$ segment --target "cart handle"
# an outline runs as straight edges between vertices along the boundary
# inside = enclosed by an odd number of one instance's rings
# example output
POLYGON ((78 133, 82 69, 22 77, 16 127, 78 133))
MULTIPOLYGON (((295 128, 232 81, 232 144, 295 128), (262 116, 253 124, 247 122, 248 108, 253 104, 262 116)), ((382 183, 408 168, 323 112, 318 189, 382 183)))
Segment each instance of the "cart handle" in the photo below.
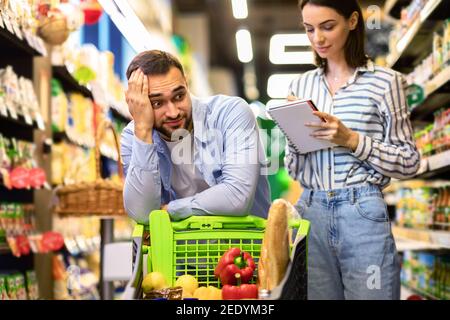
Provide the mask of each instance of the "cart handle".
POLYGON ((192 216, 180 221, 172 222, 172 228, 177 231, 195 229, 256 229, 264 229, 266 224, 266 219, 251 215, 246 216, 192 216))
MULTIPOLYGON (((267 223, 267 219, 252 215, 245 216, 191 216, 185 219, 178 221, 172 221, 171 223, 172 229, 176 231, 195 230, 202 229, 200 230, 217 229, 265 229, 267 223)), ((298 229, 302 227, 302 219, 289 219, 289 228, 298 229)), ((133 236, 138 236, 143 233, 143 229, 148 229, 149 225, 143 225, 137 224, 134 229, 133 236)), ((163 210, 154 210, 158 212, 163 210)), ((167 211, 162 211, 167 214, 167 211)))

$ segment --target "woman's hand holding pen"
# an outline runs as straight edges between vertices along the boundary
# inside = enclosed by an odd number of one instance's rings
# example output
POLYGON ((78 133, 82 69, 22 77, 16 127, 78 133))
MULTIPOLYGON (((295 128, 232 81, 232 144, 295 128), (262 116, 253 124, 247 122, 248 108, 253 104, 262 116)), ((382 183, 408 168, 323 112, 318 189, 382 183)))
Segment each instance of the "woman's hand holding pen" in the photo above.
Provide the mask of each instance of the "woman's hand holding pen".
POLYGON ((314 111, 313 114, 326 121, 322 122, 310 123, 305 123, 305 126, 312 128, 318 128, 311 135, 311 136, 322 140, 326 140, 343 147, 349 148, 353 152, 355 151, 358 145, 359 141, 359 134, 356 132, 348 128, 336 117, 326 113, 317 111, 314 111))

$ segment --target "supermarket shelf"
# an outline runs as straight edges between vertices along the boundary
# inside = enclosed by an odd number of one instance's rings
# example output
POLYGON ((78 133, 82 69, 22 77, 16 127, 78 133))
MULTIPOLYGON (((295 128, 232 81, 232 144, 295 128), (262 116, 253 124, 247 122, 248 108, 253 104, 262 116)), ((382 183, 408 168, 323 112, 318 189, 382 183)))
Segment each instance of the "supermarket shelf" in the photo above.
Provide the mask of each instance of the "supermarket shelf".
POLYGON ((31 57, 36 56, 40 56, 45 55, 45 48, 42 41, 38 40, 41 43, 36 43, 36 46, 42 46, 41 49, 44 52, 40 52, 31 46, 24 37, 23 41, 14 34, 9 32, 6 28, 0 28, 0 41, 2 49, 2 56, 8 55, 12 57, 21 56, 19 57, 27 56, 31 57))
POLYGON ((438 250, 442 248, 441 247, 440 245, 433 244, 428 242, 412 240, 396 236, 395 240, 397 251, 401 252, 406 251, 410 251, 427 250, 434 249, 438 250))
MULTIPOLYGON (((78 140, 74 137, 72 137, 65 131, 61 131, 59 132, 53 132, 52 136, 55 143, 58 143, 62 141, 87 149, 91 149, 95 147, 95 141, 93 140, 88 142, 86 141, 78 140)), ((117 161, 118 157, 117 151, 108 147, 107 145, 102 144, 100 147, 100 154, 105 157, 117 161)))
POLYGON ((94 147, 94 141, 91 142, 93 143, 87 143, 83 141, 79 140, 78 141, 74 138, 69 135, 66 131, 61 131, 59 132, 53 132, 52 137, 53 137, 53 141, 56 143, 63 141, 76 145, 80 147, 89 149, 94 147))
MULTIPOLYGON (((397 241, 410 240, 415 241, 417 246, 421 244, 427 244, 429 249, 435 249, 450 248, 450 232, 446 231, 439 231, 422 229, 404 228, 406 227, 393 226, 392 231, 397 241)), ((412 247, 415 243, 411 243, 410 246, 412 247)), ((422 249, 427 249, 427 248, 419 248, 422 249)))
POLYGON ((0 270, 16 270, 23 273, 29 270, 34 270, 34 266, 33 268, 34 263, 33 262, 35 255, 31 253, 31 254, 19 257, 14 257, 9 249, 9 252, 4 252, 0 258, 0 270))
POLYGON ((110 110, 113 117, 118 120, 124 123, 128 123, 132 120, 131 116, 127 115, 125 115, 123 111, 119 111, 119 110, 115 105, 111 105, 109 110, 110 110))
POLYGON ((22 203, 33 203, 33 194, 35 189, 7 189, 4 185, 0 183, 0 202, 4 201, 22 203))
POLYGON ((407 5, 411 3, 411 0, 387 0, 384 6, 384 10, 385 14, 389 15, 394 18, 399 19, 400 17, 402 8, 407 6, 407 5))
POLYGON ((22 115, 18 115, 18 119, 14 119, 10 117, 5 117, 2 115, 0 115, 0 132, 6 136, 11 136, 12 131, 14 133, 14 137, 20 140, 33 141, 33 130, 38 129, 37 125, 35 121, 33 121, 33 126, 26 123, 24 118, 22 115))
POLYGON ((414 122, 414 120, 425 120, 432 121, 433 113, 439 109, 446 106, 450 101, 450 65, 444 69, 431 80, 425 84, 424 89, 425 100, 411 111, 411 118, 414 122))
POLYGON ((450 150, 422 159, 420 168, 415 178, 427 178, 434 177, 450 170, 450 150))
POLYGON ((403 281, 401 285, 405 287, 405 288, 413 293, 423 297, 424 298, 428 300, 442 300, 425 291, 411 285, 404 282, 403 281))
POLYGON ((440 20, 447 18, 448 11, 450 6, 449 2, 445 0, 429 0, 416 20, 411 25, 401 39, 397 42, 396 49, 386 57, 388 67, 403 71, 410 71, 414 66, 416 61, 422 60, 431 50, 428 49, 432 47, 432 32, 440 20))
POLYGON ((93 99, 93 95, 91 91, 86 86, 80 85, 77 81, 69 72, 65 66, 52 66, 53 77, 54 77, 60 80, 63 87, 66 92, 77 92, 88 98, 93 99))

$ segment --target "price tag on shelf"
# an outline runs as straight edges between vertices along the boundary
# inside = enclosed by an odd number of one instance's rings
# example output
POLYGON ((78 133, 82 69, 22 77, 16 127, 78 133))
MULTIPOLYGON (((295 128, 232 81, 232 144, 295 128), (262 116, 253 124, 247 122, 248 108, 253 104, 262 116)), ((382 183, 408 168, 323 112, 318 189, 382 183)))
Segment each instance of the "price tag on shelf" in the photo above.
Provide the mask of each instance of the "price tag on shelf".
POLYGON ((33 125, 33 121, 28 111, 24 107, 23 111, 23 115, 26 123, 31 126, 33 125))
POLYGON ((40 130, 45 130, 45 124, 42 117, 40 113, 37 112, 35 115, 35 119, 38 127, 40 130))
POLYGON ((75 255, 79 254, 80 252, 80 251, 74 238, 66 236, 65 238, 64 236, 64 243, 66 247, 70 254, 75 255))
POLYGON ((84 235, 77 235, 76 237, 75 235, 75 240, 79 249, 83 252, 85 253, 89 252, 89 248, 87 244, 86 243, 86 239, 84 235))
POLYGON ((0 97, 0 114, 5 117, 8 117, 7 107, 5 103, 4 99, 1 95, 0 97))
POLYGON ((16 35, 19 39, 23 40, 23 36, 20 28, 16 20, 14 18, 12 21, 13 28, 16 35))
POLYGON ((13 106, 10 105, 12 104, 8 104, 7 107, 9 108, 7 108, 10 114, 11 118, 16 119, 14 120, 18 120, 18 116, 16 110, 13 106))
POLYGON ((47 56, 47 50, 43 40, 40 37, 34 36, 35 44, 34 48, 39 52, 45 57, 47 56))
POLYGON ((34 47, 33 44, 32 37, 29 30, 23 30, 23 32, 25 39, 29 46, 34 47))
POLYGON ((2 14, 3 20, 3 21, 7 29, 10 33, 14 34, 14 30, 12 25, 10 21, 8 16, 3 12, 2 14))

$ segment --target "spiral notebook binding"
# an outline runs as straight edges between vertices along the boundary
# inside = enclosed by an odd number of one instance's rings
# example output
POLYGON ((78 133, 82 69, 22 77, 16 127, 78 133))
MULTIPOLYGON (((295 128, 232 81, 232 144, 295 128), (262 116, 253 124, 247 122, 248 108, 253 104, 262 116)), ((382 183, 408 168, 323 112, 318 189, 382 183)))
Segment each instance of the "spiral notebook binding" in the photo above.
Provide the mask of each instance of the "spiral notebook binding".
MULTIPOLYGON (((273 117, 271 117, 273 121, 274 121, 277 126, 281 131, 285 137, 286 139, 289 143, 294 149, 297 153, 301 154, 301 152, 294 143, 290 140, 288 136, 282 128, 278 123, 273 117)), ((270 112, 269 113, 270 115, 270 112)))

